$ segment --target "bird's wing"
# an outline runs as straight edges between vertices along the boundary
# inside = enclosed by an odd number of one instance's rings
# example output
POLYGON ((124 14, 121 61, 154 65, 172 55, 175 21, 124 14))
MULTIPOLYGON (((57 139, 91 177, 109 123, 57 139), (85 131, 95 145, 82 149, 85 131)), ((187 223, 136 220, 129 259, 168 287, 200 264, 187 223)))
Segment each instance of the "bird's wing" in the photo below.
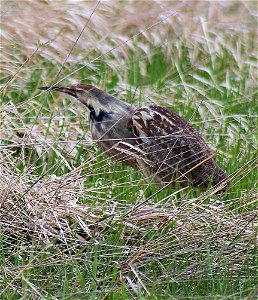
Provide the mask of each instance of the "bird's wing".
POLYGON ((161 176, 167 181, 182 179, 182 181, 192 181, 193 185, 198 185, 202 184, 204 180, 211 176, 216 166, 212 152, 201 136, 190 124, 175 113, 165 108, 157 106, 140 108, 136 110, 132 117, 132 129, 139 147, 145 151, 147 159, 153 162, 154 171, 161 176))

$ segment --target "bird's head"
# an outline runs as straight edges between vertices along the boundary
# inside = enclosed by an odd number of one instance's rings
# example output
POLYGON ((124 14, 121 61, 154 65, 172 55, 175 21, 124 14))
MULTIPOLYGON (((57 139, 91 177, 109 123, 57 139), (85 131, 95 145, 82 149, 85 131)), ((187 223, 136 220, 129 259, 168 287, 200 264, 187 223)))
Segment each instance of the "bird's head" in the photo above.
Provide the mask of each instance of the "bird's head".
POLYGON ((103 91, 98 88, 91 85, 81 83, 79 84, 71 84, 66 86, 62 86, 42 87, 38 89, 50 91, 55 91, 64 93, 74 97, 79 100, 82 104, 86 105, 93 114, 97 117, 101 113, 124 113, 131 109, 131 105, 128 104, 103 91))

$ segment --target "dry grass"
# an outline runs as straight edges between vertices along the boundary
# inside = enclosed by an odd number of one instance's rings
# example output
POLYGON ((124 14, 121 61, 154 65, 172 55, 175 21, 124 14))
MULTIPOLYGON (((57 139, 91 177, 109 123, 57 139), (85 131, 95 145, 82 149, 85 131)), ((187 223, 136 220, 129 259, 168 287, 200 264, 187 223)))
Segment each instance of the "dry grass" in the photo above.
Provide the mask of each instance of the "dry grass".
MULTIPOLYGON (((101 59, 105 59, 105 55, 111 52, 115 60, 107 60, 111 67, 124 65, 124 60, 128 59, 128 50, 135 50, 135 42, 137 37, 137 48, 142 50, 148 58, 151 49, 161 46, 168 54, 173 50, 172 45, 177 43, 179 38, 191 51, 190 58, 193 64, 195 63, 201 46, 205 47, 212 54, 218 54, 221 50, 220 44, 229 51, 235 51, 234 42, 235 34, 242 35, 242 40, 247 41, 250 28, 254 28, 256 24, 254 13, 256 5, 254 1, 207 2, 201 1, 141 1, 129 2, 107 1, 101 2, 71 1, 67 0, 62 2, 54 1, 3 1, 2 6, 2 19, 1 44, 3 48, 1 55, 1 62, 4 72, 4 76, 18 76, 17 71, 28 58, 30 67, 38 62, 39 57, 43 57, 49 60, 62 64, 65 59, 69 62, 86 64, 89 69, 91 62, 84 60, 98 50, 102 55, 101 59), (83 27, 87 23, 86 27, 82 34, 83 27), (82 33, 78 42, 77 37, 82 33)), ((246 57, 241 52, 233 53, 239 64, 244 64, 246 57)), ((244 51, 250 56, 248 43, 246 41, 244 51)), ((19 71, 26 72, 26 66, 19 71)), ((25 79, 23 73, 22 80, 25 79)))
MULTIPOLYGON (((9 237, 9 241, 18 238, 26 244, 31 240, 38 244, 44 243, 50 246, 54 243, 65 245, 75 252, 83 246, 93 242, 98 243, 106 233, 108 228, 112 228, 112 232, 120 231, 122 224, 123 231, 121 239, 124 239, 123 253, 121 258, 123 262, 119 269, 118 283, 125 278, 133 290, 137 290, 137 286, 127 278, 142 277, 141 269, 150 267, 145 276, 151 276, 151 266, 155 260, 166 265, 166 261, 173 253, 173 263, 180 265, 187 255, 187 263, 184 268, 175 268, 173 275, 173 281, 182 281, 205 276, 209 262, 213 261, 214 266, 213 271, 218 273, 221 265, 230 270, 231 276, 237 276, 243 262, 251 258, 257 242, 257 236, 255 230, 257 226, 257 211, 249 212, 257 201, 257 193, 252 191, 239 199, 231 200, 227 203, 204 204, 203 200, 189 199, 182 203, 180 207, 174 205, 173 196, 169 198, 165 205, 144 205, 133 210, 128 206, 125 213, 124 206, 106 202, 105 206, 90 206, 77 204, 77 199, 88 193, 75 171, 58 178, 51 175, 42 181, 35 177, 33 186, 28 182, 30 176, 24 173, 9 172, 15 164, 7 151, 1 156, 0 183, 0 190, 2 195, 0 211, 1 217, 1 234, 9 237), (151 239, 139 245, 137 241, 144 241, 150 232, 155 233, 151 239), (209 254, 205 259, 200 261, 198 257, 209 250, 209 254), (234 207, 235 203, 240 201, 243 209, 234 207), (71 242, 77 241, 76 246, 71 242)), ((13 269, 13 267, 3 266, 3 271, 15 278, 22 272, 35 265, 35 261, 21 269, 13 269)), ((57 264, 57 256, 48 259, 48 265, 57 264)), ((166 280, 169 274, 165 273, 159 277, 159 281, 166 280)), ((40 263, 37 257, 43 253, 39 252, 33 259, 37 261, 36 265, 40 263)), ((20 256, 25 251, 24 247, 17 252, 20 256)), ((70 255, 69 260, 74 256, 70 255)))

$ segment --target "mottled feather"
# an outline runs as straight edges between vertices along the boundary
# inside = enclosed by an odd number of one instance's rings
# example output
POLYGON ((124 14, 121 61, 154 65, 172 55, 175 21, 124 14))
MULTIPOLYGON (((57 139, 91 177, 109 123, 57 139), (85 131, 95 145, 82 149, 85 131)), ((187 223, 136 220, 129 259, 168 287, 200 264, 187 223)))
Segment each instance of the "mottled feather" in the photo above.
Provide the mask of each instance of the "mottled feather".
POLYGON ((214 185, 226 179, 226 175, 218 166, 213 158, 213 154, 209 147, 198 132, 186 121, 172 111, 162 107, 156 106, 137 109, 132 117, 133 132, 137 138, 136 142, 139 148, 143 149, 147 160, 153 162, 149 173, 154 174, 155 180, 163 184, 179 182, 181 186, 187 186, 189 183, 194 186, 199 186, 206 189, 210 181, 214 185))

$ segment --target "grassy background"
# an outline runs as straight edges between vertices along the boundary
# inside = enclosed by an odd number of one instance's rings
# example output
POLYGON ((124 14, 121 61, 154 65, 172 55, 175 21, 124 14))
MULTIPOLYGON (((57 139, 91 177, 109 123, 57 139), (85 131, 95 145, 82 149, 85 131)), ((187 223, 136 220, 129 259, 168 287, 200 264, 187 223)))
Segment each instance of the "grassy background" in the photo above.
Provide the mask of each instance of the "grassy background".
POLYGON ((5 1, 2 8, 1 98, 0 199, 0 298, 7 299, 241 299, 255 299, 257 292, 257 158, 257 63, 255 24, 253 2, 144 2, 75 2, 63 1, 62 5, 45 1, 21 2, 5 1), (191 188, 162 190, 151 182, 146 182, 135 170, 110 160, 98 149, 89 132, 87 110, 78 103, 57 94, 40 92, 37 88, 59 81, 66 83, 74 80, 93 84, 136 106, 156 104, 170 108, 189 121, 198 129, 215 152, 218 163, 230 178, 230 189, 219 200, 209 192, 196 194, 191 188))

